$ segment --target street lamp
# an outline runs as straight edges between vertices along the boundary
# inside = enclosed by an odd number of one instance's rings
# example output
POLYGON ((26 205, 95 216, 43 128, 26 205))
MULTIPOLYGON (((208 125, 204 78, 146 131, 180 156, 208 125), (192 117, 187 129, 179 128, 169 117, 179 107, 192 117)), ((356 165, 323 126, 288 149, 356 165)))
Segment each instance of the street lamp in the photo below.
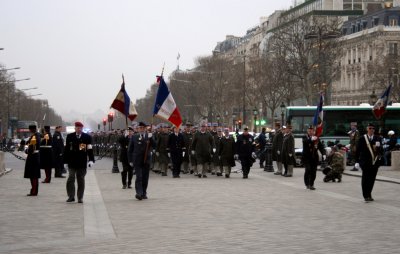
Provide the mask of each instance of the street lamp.
POLYGON ((284 122, 284 111, 286 107, 283 101, 282 102, 280 106, 281 110, 281 124, 282 126, 285 125, 284 122))
POLYGON ((254 133, 257 133, 257 118, 258 112, 257 108, 254 108, 253 111, 254 121, 254 125, 253 123, 254 127, 254 133))
POLYGON ((109 129, 110 132, 112 129, 112 123, 114 119, 114 113, 112 112, 111 111, 108 115, 109 129))

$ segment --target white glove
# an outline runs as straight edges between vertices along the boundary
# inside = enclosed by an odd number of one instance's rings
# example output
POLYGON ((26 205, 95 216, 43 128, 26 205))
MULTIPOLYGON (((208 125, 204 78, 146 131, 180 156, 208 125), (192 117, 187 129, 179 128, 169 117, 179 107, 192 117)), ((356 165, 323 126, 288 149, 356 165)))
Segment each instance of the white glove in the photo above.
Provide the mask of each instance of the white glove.
POLYGON ((288 157, 292 157, 292 154, 291 153, 287 154, 290 156, 288 157))
POLYGON ((235 160, 238 160, 239 158, 238 154, 235 154, 234 157, 235 160))
POLYGON ((131 162, 128 164, 132 167, 133 167, 133 163, 131 162))
POLYGON ((212 150, 214 154, 216 152, 216 148, 214 148, 212 150))
POLYGON ((257 158, 257 154, 256 156, 255 152, 252 153, 252 158, 255 159, 257 158))
POLYGON ((93 161, 89 161, 87 165, 89 166, 87 167, 92 167, 94 163, 93 161))
POLYGON ((191 151, 192 155, 195 155, 195 151, 193 150, 191 151))
POLYGON ((68 164, 64 164, 64 168, 67 169, 68 169, 68 164))
POLYGON ((326 158, 326 155, 322 155, 322 158, 325 162, 326 158))
POLYGON ((183 152, 182 155, 182 157, 185 157, 185 152, 183 152))
POLYGON ((158 157, 159 156, 159 152, 156 152, 156 156, 158 157))
POLYGON ((380 147, 380 142, 376 142, 375 146, 378 147, 380 147))
POLYGON ((311 139, 313 141, 317 140, 319 138, 315 136, 312 136, 311 139))
POLYGON ((359 163, 355 163, 355 166, 353 166, 357 169, 360 169, 360 167, 359 163))
POLYGON ((167 154, 170 159, 171 155, 171 154, 169 153, 167 154))
POLYGON ((152 138, 152 133, 150 131, 148 134, 148 138, 152 138))
POLYGON ((280 155, 280 151, 278 149, 277 154, 280 155))

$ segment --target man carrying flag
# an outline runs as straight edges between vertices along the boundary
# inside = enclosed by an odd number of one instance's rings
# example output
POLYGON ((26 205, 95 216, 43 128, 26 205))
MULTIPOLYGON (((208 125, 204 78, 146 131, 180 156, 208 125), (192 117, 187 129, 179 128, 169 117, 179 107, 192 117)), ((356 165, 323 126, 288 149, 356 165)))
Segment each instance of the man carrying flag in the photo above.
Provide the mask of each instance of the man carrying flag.
POLYGON ((392 86, 392 84, 390 84, 382 95, 375 104, 372 110, 374 115, 376 119, 380 119, 385 112, 386 112, 386 108, 388 104, 390 93, 392 86))
POLYGON ((124 76, 122 75, 123 82, 122 83, 121 88, 113 102, 111 106, 111 108, 113 108, 125 115, 126 119, 126 125, 128 117, 132 122, 136 117, 137 115, 137 112, 132 101, 131 101, 129 96, 126 91, 125 88, 124 76))

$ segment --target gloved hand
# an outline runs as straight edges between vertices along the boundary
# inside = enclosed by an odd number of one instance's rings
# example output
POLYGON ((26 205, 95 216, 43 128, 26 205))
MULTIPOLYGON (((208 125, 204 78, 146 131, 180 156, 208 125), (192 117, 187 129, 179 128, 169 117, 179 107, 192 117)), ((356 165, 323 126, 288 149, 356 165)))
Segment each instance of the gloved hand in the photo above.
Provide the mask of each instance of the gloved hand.
POLYGON ((324 161, 326 160, 326 155, 322 155, 323 162, 324 161))
POLYGON ((64 164, 64 168, 67 169, 68 169, 68 164, 64 164))
POLYGON ((238 154, 235 154, 234 157, 235 160, 238 160, 239 158, 238 154))
POLYGON ((183 152, 182 155, 182 157, 185 157, 185 152, 183 152))
POLYGON ((192 155, 195 155, 195 151, 193 150, 191 151, 192 155))
POLYGON ((252 152, 252 158, 255 159, 257 158, 257 154, 256 156, 255 152, 252 152))
POLYGON ((170 159, 171 155, 171 154, 169 153, 167 154, 170 159))
POLYGON ((214 154, 216 152, 216 148, 214 148, 212 150, 214 154))
POLYGON ((287 154, 290 156, 288 157, 292 157, 292 154, 291 153, 287 154))
POLYGON ((355 163, 355 166, 353 166, 357 169, 360 169, 360 167, 359 163, 355 163))
POLYGON ((133 167, 133 163, 131 162, 128 164, 132 167, 133 167))
POLYGON ((94 163, 93 161, 89 161, 87 165, 89 166, 87 167, 92 167, 94 163))
POLYGON ((148 138, 152 138, 152 133, 150 131, 148 134, 148 138))
POLYGON ((316 136, 312 136, 311 139, 313 141, 317 140, 319 138, 316 136))
POLYGON ((159 156, 159 152, 156 152, 156 156, 158 157, 159 156))
POLYGON ((280 151, 278 149, 277 154, 280 155, 280 151))
POLYGON ((378 140, 375 144, 376 147, 380 147, 380 142, 378 140))

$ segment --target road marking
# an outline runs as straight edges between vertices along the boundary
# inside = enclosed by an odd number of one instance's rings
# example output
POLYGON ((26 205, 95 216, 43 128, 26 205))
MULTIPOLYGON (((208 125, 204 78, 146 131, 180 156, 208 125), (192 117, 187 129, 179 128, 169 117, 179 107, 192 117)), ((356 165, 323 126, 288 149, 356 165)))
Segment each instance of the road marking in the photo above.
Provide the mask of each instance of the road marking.
POLYGON ((85 185, 84 208, 84 228, 85 238, 90 239, 115 239, 116 237, 113 227, 111 222, 102 196, 99 188, 95 174, 93 169, 87 171, 85 185))

